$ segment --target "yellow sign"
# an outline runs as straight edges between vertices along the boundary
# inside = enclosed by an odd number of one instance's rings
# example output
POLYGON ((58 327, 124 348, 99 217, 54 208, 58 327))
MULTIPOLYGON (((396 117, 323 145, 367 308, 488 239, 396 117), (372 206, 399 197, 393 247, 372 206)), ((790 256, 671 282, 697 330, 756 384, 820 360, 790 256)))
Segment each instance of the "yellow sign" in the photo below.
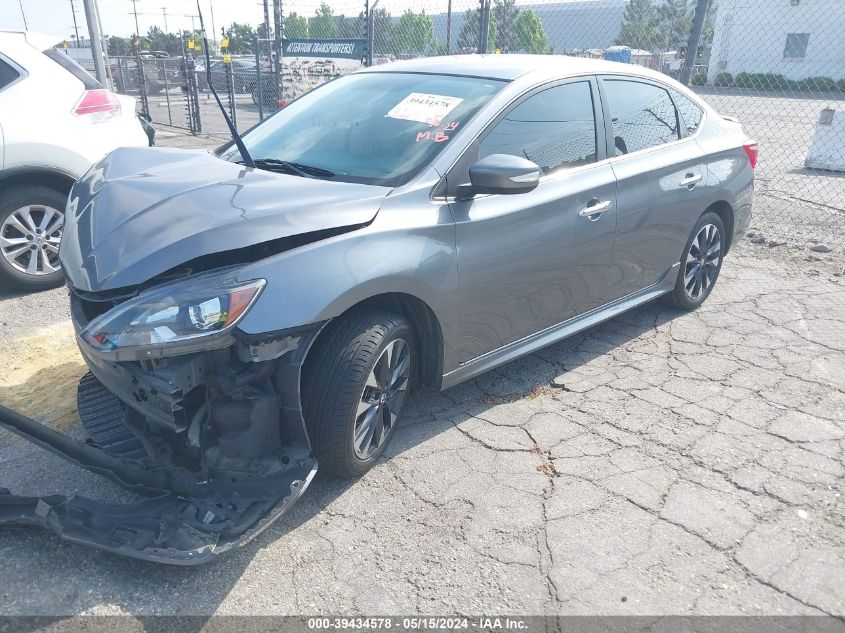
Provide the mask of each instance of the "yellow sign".
POLYGON ((69 47, 68 42, 66 41, 63 42, 63 47, 66 49, 70 48, 69 47))
POLYGON ((228 48, 229 46, 229 38, 223 38, 221 41, 221 47, 224 48, 228 48))
POLYGON ((227 64, 231 63, 231 55, 227 53, 223 55, 223 62, 227 64))
POLYGON ((187 43, 187 47, 192 50, 195 49, 195 43, 193 39, 189 39, 187 43))

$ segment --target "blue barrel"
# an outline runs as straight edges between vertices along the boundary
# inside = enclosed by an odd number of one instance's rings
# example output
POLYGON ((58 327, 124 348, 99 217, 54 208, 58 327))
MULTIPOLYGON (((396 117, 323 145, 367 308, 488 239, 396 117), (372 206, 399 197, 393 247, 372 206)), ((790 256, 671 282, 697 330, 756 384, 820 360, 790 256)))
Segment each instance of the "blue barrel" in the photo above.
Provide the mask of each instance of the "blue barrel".
POLYGON ((612 46, 605 50, 604 55, 605 60, 613 61, 630 64, 632 61, 632 49, 627 46, 612 46))

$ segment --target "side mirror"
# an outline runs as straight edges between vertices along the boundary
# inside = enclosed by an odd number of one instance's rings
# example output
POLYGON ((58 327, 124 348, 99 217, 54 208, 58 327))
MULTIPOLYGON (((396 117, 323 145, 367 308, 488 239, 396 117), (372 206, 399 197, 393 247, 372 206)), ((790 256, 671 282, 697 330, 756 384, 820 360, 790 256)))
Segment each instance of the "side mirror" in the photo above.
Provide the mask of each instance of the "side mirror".
POLYGON ((539 185, 540 171, 538 165, 524 158, 516 156, 503 154, 493 154, 480 160, 470 167, 469 174, 473 193, 490 194, 516 194, 530 192, 539 185))

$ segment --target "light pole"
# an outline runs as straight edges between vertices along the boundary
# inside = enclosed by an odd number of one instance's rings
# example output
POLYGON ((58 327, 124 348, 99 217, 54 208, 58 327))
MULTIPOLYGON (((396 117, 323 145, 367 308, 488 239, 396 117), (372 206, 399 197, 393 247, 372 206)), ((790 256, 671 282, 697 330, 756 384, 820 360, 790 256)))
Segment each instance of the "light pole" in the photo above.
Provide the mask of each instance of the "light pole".
POLYGON ((108 85, 108 80, 105 68, 102 46, 102 40, 100 35, 97 11, 96 0, 83 0, 83 5, 85 12, 91 46, 91 50, 97 78, 103 85, 108 85))

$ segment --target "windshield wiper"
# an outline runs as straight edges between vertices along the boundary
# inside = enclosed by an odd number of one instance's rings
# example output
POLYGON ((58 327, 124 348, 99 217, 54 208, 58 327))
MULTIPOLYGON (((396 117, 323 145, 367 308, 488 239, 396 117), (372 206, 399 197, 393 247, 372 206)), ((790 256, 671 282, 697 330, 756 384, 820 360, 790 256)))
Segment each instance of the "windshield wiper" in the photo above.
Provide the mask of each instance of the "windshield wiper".
MULTIPOLYGON (((283 171, 304 177, 313 178, 330 178, 336 175, 332 171, 317 167, 306 165, 300 163, 271 158, 260 158, 253 161, 256 167, 273 171, 283 171)), ((245 164, 245 161, 236 161, 240 164, 245 164)))

